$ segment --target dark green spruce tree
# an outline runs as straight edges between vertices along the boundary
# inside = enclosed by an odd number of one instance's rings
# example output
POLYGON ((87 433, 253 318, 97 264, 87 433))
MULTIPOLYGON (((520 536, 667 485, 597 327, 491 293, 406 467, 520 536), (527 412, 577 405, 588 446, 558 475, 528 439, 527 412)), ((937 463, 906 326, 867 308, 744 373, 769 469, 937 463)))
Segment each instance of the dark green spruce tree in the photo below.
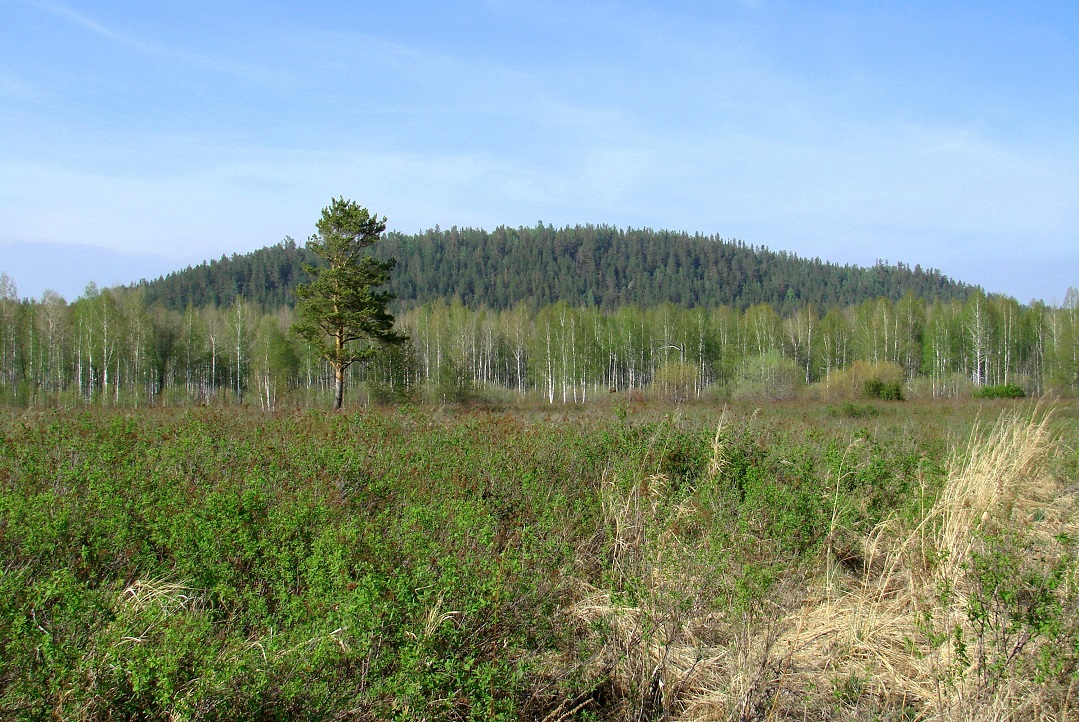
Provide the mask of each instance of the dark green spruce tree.
POLYGON ((394 330, 394 319, 386 307, 394 298, 392 293, 375 290, 387 283, 395 263, 394 259, 376 260, 364 251, 381 238, 387 223, 353 201, 338 198, 322 211, 320 220, 316 224, 317 232, 308 239, 306 248, 325 261, 324 265, 314 266, 305 264, 304 269, 314 280, 296 288, 298 319, 292 331, 313 347, 333 368, 335 376, 334 410, 341 409, 343 399, 345 370, 353 364, 366 361, 384 346, 405 342, 406 337, 394 330))

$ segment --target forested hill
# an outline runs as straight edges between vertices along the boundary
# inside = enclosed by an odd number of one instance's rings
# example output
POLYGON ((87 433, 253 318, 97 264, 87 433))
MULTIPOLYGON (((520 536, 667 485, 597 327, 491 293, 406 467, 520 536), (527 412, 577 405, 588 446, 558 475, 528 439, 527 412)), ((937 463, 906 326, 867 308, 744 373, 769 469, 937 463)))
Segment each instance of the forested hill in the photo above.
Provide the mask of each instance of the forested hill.
MULTIPOLYGON (((649 307, 669 301, 683 307, 716 307, 724 305, 742 309, 757 303, 768 303, 782 314, 812 302, 820 311, 882 297, 898 300, 908 291, 927 300, 965 299, 974 288, 948 278, 937 271, 880 263, 870 268, 828 263, 709 236, 663 231, 622 229, 606 226, 579 226, 560 229, 539 225, 532 228, 498 228, 492 232, 475 229, 435 229, 414 235, 390 233, 373 248, 376 255, 398 259, 390 284, 402 307, 455 296, 468 306, 504 309, 525 301, 541 307, 558 301, 607 309, 630 305, 649 307)), ((267 308, 292 302, 292 288, 307 277, 300 264, 313 260, 305 250, 290 240, 247 254, 211 261, 144 284, 148 300, 175 309, 230 303, 238 295, 267 308)))

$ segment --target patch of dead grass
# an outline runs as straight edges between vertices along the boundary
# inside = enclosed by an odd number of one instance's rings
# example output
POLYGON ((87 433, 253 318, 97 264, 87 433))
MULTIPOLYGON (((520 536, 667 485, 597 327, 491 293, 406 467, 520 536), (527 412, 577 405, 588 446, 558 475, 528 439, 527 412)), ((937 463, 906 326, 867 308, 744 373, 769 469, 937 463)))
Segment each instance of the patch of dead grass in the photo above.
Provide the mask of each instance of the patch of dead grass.
MULTIPOLYGON (((1071 690, 1035 682, 1031 670, 1046 640, 1019 619, 1002 619, 998 630, 974 619, 972 603, 987 593, 976 569, 979 555, 987 553, 987 534, 1004 532, 1045 553, 1016 563, 1044 566, 1071 553, 1061 540, 1079 535, 1074 494, 1049 475, 1047 460, 1054 446, 1049 413, 1036 409, 1032 413, 1003 416, 990 430, 975 430, 964 452, 952 459, 945 488, 919 520, 905 524, 894 518, 881 524, 861 542, 863 560, 860 575, 828 563, 808 588, 797 578, 778 585, 771 614, 735 619, 715 608, 694 569, 693 552, 664 527, 692 512, 677 506, 665 510, 665 479, 652 475, 626 484, 613 477, 604 484, 604 511, 618 583, 609 590, 582 583, 576 600, 566 611, 599 650, 590 660, 595 678, 606 678, 618 702, 610 713, 619 718, 698 720, 849 719, 989 720, 1066 719, 1071 712, 1071 690)), ((717 430, 708 474, 723 474, 722 434, 717 430)), ((1075 590, 1074 564, 1057 594, 1063 609, 1075 590)))

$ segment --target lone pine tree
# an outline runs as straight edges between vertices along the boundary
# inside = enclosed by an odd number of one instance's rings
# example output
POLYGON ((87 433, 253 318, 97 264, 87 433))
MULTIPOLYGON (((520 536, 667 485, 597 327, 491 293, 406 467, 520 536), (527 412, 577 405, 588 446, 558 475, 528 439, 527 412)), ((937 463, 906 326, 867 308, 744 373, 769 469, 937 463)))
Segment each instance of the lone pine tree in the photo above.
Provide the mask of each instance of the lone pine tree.
POLYGON ((309 237, 306 248, 327 263, 317 266, 304 264, 304 270, 314 278, 310 283, 299 285, 296 290, 299 321, 293 326, 293 332, 310 344, 333 368, 335 376, 334 410, 341 409, 343 399, 345 370, 354 363, 368 360, 383 347, 404 342, 407 337, 393 330, 394 319, 386 307, 395 297, 392 293, 374 290, 387 283, 396 261, 375 259, 363 252, 379 240, 386 227, 386 218, 380 219, 353 201, 338 198, 322 211, 320 220, 316 223, 317 233, 309 237))

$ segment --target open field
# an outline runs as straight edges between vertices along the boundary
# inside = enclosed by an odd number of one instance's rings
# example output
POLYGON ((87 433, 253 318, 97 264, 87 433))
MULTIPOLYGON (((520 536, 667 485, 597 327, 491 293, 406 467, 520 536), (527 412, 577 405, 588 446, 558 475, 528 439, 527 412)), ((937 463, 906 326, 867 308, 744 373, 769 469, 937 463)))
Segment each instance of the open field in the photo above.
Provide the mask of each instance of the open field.
POLYGON ((599 403, 582 407, 492 409, 418 406, 333 415, 306 410, 272 415, 232 408, 4 412, 0 424, 0 719, 194 719, 889 720, 1067 719, 1076 715, 1079 672, 1079 515, 1079 405, 967 401, 713 406, 599 403))

